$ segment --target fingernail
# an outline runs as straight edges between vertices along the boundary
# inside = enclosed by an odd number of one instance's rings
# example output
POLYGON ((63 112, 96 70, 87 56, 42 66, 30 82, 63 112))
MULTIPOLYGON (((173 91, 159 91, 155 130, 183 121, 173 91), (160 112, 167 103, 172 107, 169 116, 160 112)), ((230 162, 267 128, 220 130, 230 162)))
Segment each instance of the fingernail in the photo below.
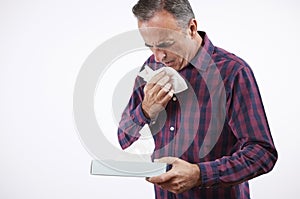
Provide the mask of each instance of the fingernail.
POLYGON ((169 92, 170 88, 171 88, 171 84, 169 83, 167 83, 163 88, 165 92, 169 92))
POLYGON ((171 89, 168 94, 169 94, 172 98, 174 94, 174 91, 175 90, 171 89))

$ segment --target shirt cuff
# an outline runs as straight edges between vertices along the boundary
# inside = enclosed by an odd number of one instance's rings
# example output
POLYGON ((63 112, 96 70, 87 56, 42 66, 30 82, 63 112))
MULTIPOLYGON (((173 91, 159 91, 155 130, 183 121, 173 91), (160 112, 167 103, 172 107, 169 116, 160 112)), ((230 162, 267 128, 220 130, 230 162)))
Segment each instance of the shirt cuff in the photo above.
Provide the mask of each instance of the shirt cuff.
POLYGON ((139 104, 135 110, 131 113, 131 118, 134 122, 140 126, 145 126, 143 125, 148 124, 152 121, 146 117, 143 112, 141 104, 139 104))
POLYGON ((218 184, 219 182, 219 178, 218 163, 214 161, 210 161, 212 162, 207 162, 199 163, 198 165, 200 169, 201 179, 201 188, 209 188, 218 184))

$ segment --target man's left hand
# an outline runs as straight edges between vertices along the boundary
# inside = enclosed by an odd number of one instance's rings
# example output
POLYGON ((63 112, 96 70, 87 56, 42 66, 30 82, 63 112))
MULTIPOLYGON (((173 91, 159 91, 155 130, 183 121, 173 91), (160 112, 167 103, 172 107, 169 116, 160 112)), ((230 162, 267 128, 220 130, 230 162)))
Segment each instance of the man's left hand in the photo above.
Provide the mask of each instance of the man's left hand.
POLYGON ((197 164, 192 164, 181 159, 174 157, 165 157, 154 161, 159 162, 170 164, 172 165, 172 169, 165 173, 155 177, 147 178, 147 182, 148 181, 159 186, 163 189, 167 190, 176 194, 181 193, 190 189, 196 186, 201 186, 200 170, 197 164))

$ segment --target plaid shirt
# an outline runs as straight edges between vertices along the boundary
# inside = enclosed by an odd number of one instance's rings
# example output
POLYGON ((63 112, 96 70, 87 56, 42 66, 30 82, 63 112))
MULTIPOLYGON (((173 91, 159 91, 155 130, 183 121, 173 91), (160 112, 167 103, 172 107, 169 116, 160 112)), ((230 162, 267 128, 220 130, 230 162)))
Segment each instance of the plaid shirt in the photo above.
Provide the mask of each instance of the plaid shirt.
MULTIPOLYGON (((146 118, 142 112, 141 105, 144 95, 143 90, 145 83, 139 76, 136 79, 132 95, 129 102, 122 115, 118 131, 118 138, 122 149, 126 148, 139 138, 139 130, 147 123, 154 138, 155 148, 152 158, 158 158, 168 156, 178 157, 189 162, 198 164, 200 168, 202 183, 201 187, 195 187, 181 194, 174 194, 155 186, 156 199, 174 198, 241 199, 250 198, 248 180, 255 177, 268 172, 272 169, 277 159, 277 152, 274 146, 258 87, 251 69, 247 63, 233 54, 214 46, 203 31, 199 33, 203 39, 202 46, 193 60, 185 67, 178 72, 186 81, 188 85, 188 90, 175 95, 169 102, 165 110, 153 122, 146 118)), ((164 66, 160 63, 156 63, 153 55, 145 62, 154 70, 164 66)))

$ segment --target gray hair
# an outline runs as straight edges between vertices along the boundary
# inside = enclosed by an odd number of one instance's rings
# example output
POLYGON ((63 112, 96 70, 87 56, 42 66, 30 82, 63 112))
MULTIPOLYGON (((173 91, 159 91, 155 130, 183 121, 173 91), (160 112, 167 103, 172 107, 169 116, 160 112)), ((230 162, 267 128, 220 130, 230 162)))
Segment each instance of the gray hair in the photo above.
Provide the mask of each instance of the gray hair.
POLYGON ((188 0, 139 0, 135 6, 132 9, 133 14, 138 18, 136 19, 143 21, 147 21, 152 18, 155 14, 157 12, 165 10, 174 16, 177 21, 179 26, 182 28, 187 28, 191 19, 195 18, 195 16, 190 4, 188 0))

